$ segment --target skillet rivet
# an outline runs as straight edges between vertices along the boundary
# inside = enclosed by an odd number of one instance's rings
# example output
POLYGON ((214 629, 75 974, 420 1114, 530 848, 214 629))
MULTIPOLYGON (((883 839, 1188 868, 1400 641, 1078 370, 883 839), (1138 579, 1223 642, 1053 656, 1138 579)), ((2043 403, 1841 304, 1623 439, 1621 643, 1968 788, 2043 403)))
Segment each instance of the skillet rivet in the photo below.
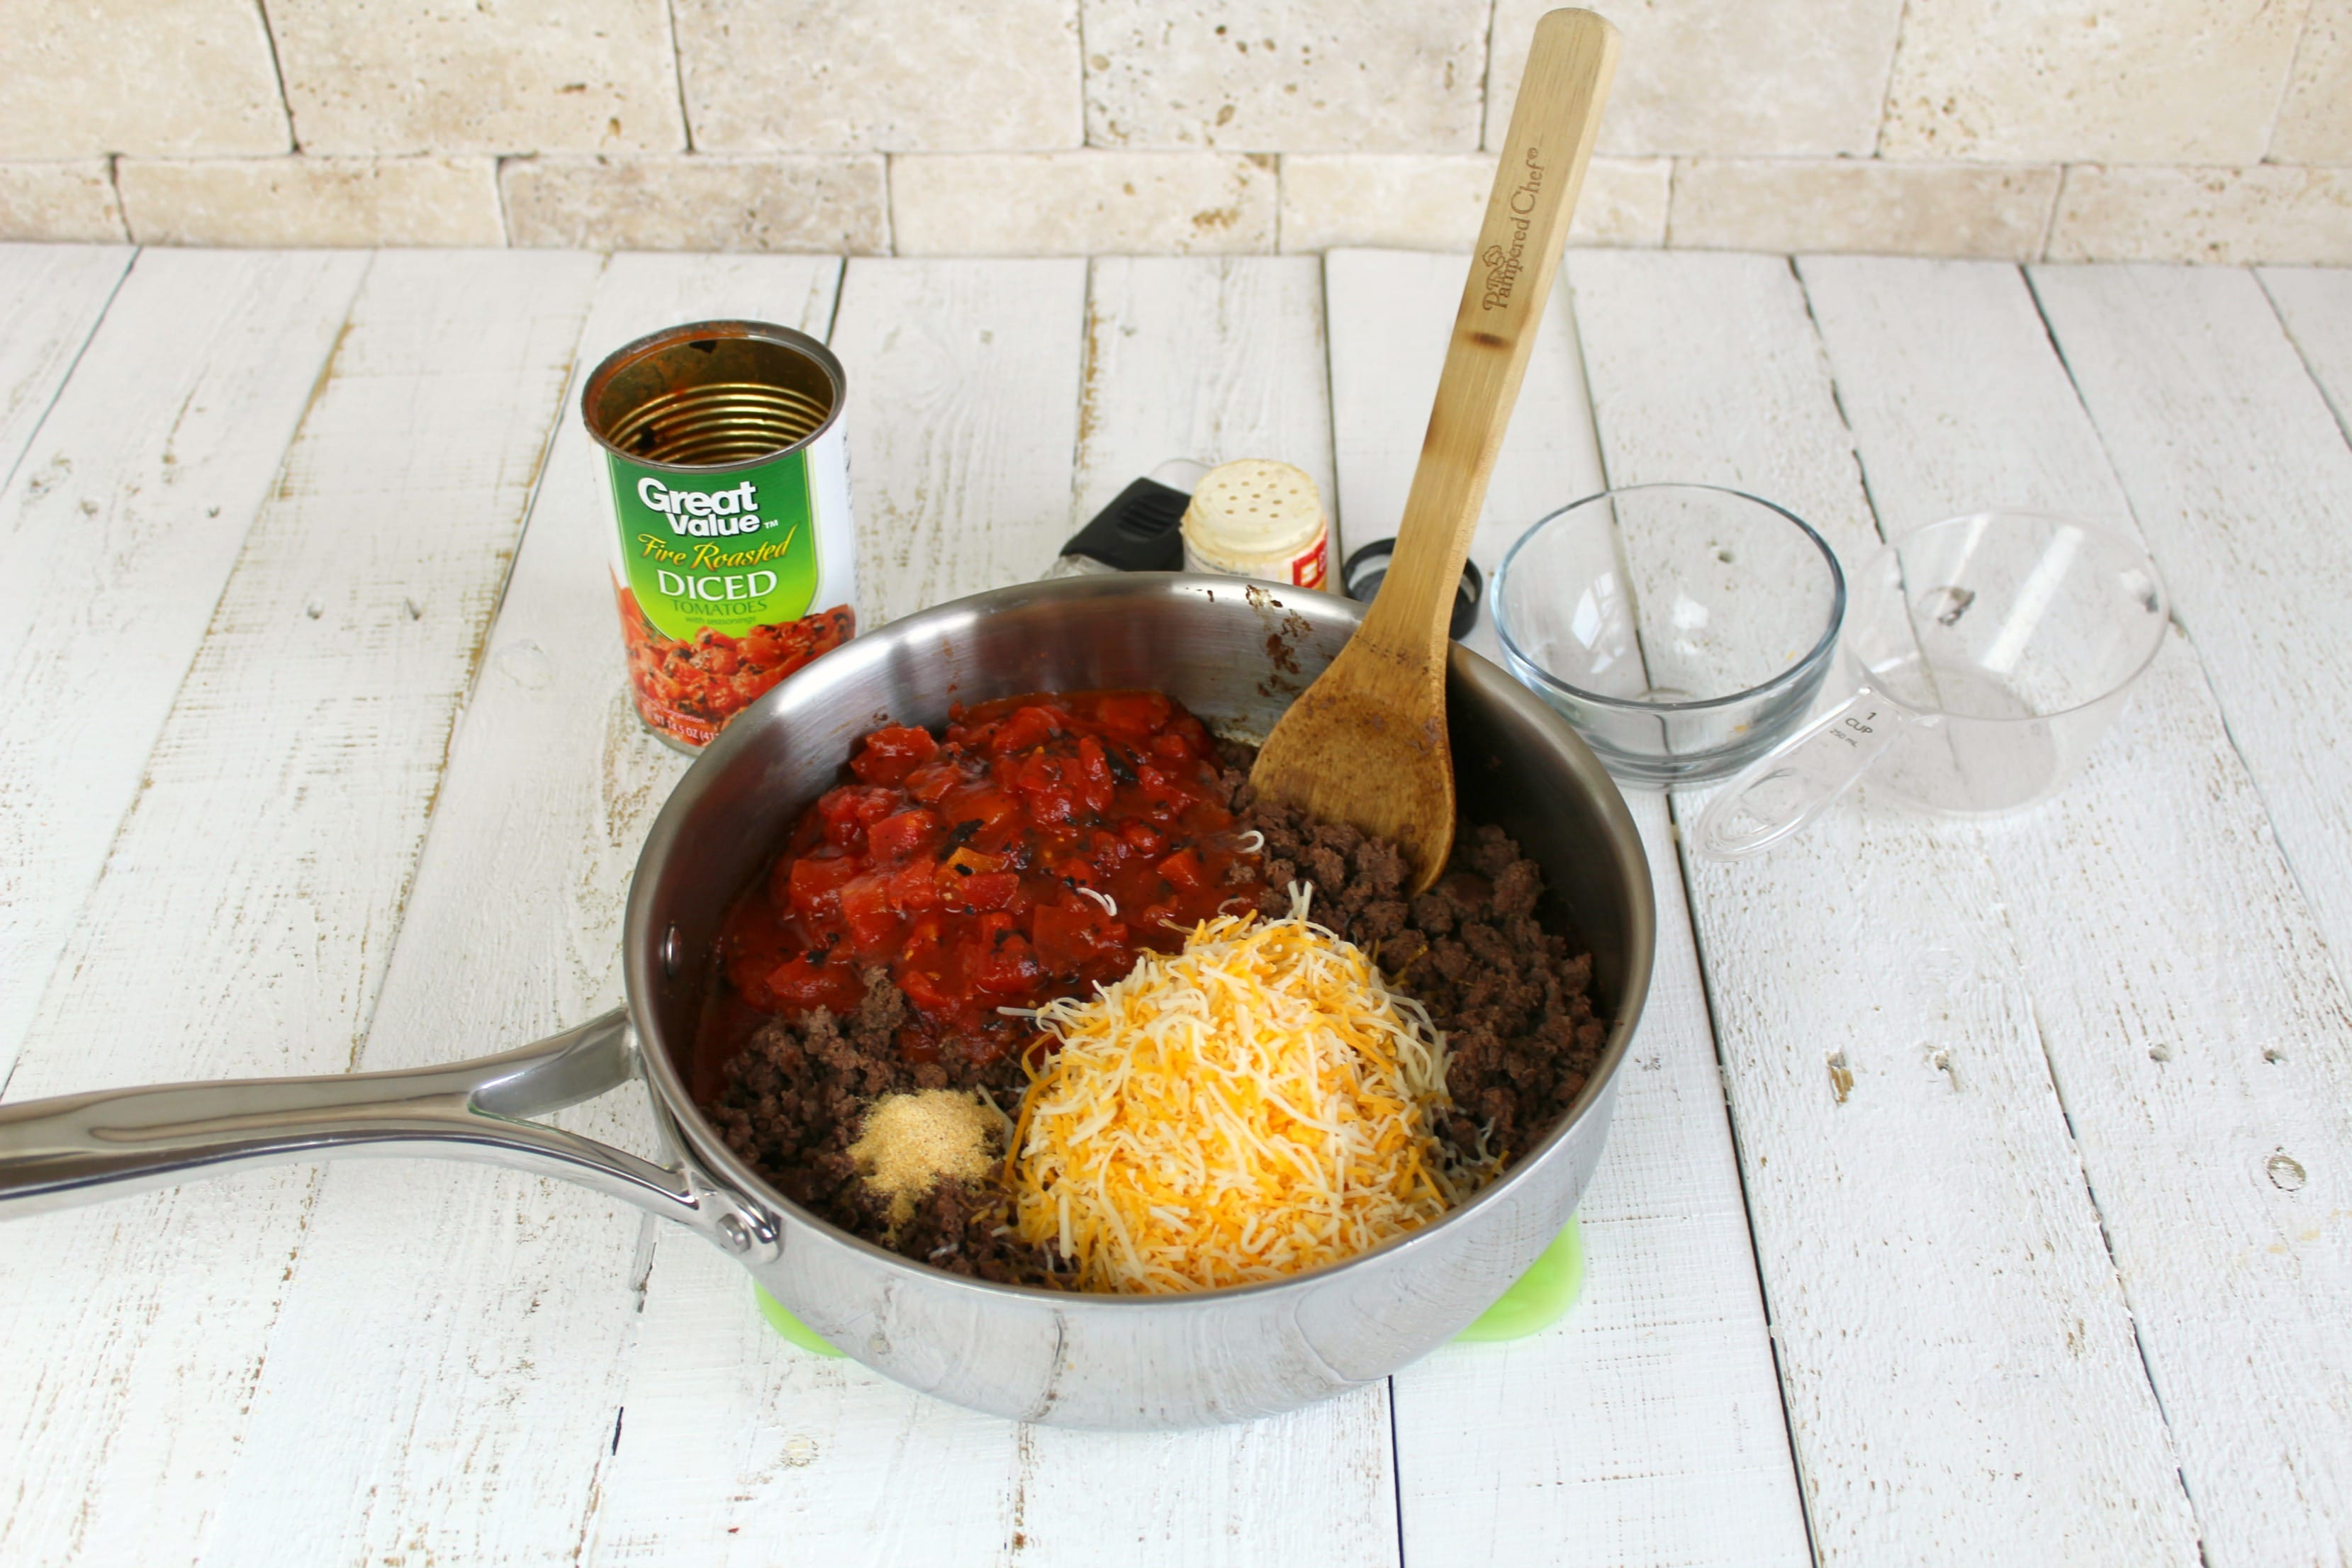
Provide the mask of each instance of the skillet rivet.
POLYGON ((665 936, 661 952, 664 973, 667 978, 676 979, 680 969, 678 931, 674 924, 668 928, 665 936))
POLYGON ((716 1227, 722 1244, 730 1251, 740 1253, 749 1249, 751 1238, 744 1223, 739 1215, 730 1213, 719 1217, 716 1227))

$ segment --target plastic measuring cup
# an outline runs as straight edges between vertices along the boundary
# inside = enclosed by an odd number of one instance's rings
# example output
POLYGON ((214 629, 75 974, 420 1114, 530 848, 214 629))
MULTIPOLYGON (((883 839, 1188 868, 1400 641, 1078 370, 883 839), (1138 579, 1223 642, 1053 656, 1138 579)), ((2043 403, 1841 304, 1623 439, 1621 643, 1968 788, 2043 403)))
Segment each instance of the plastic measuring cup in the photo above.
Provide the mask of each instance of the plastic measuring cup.
POLYGON ((2069 518, 2020 512, 1984 512, 1933 523, 1893 542, 1855 574, 1838 663, 1853 694, 1745 768, 1707 804, 1691 836, 1697 853, 1723 860, 1757 854, 1795 833, 1863 775, 1905 802, 1941 814, 1975 815, 2005 811, 2043 797, 2076 773, 2158 651, 2168 620, 2168 599, 2153 562, 2130 539, 2069 518))

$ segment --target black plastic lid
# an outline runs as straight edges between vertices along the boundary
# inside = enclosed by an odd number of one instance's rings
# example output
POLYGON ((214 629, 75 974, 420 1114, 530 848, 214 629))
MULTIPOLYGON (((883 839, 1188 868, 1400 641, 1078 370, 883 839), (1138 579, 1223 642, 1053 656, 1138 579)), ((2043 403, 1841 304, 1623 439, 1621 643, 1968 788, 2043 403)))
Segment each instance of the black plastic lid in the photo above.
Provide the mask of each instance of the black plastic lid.
MULTIPOLYGON (((1349 554, 1339 574, 1344 593, 1350 598, 1369 605, 1384 579, 1395 543, 1393 537, 1369 542, 1349 554)), ((1449 635, 1457 641, 1475 626, 1483 589, 1483 574, 1474 562, 1465 561, 1449 626, 1449 635)))

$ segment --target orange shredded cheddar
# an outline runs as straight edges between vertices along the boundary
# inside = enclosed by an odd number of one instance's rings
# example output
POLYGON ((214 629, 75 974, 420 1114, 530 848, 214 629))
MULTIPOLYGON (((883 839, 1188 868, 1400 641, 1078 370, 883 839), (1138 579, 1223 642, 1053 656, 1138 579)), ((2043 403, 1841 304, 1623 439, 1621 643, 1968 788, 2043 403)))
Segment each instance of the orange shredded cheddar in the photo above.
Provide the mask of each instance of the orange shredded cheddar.
POLYGON ((1495 1163, 1457 1160, 1433 1134, 1429 1110, 1446 1105, 1444 1041, 1419 1003, 1390 993, 1369 954, 1307 919, 1308 894, 1294 885, 1292 913, 1276 921, 1247 914, 1203 921, 1177 955, 1145 954, 1131 973, 1087 1000, 1063 999, 1038 1010, 1037 1023, 1060 1047, 1030 1085, 1010 1149, 1014 1228, 1030 1244, 1055 1243, 1076 1266, 1079 1288, 1129 1293, 1176 1293, 1274 1279, 1349 1258, 1433 1222, 1494 1175, 1495 1163))

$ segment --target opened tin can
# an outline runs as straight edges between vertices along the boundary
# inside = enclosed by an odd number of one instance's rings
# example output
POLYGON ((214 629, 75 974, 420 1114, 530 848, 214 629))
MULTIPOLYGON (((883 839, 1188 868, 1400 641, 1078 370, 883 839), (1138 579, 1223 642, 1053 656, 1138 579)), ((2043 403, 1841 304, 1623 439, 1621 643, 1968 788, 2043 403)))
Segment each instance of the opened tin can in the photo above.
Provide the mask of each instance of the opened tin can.
POLYGON ((855 635, 855 539, 842 414, 846 385, 840 362, 818 341, 792 329, 754 321, 693 322, 642 337, 610 354, 587 379, 581 406, 588 431, 606 452, 615 518, 612 574, 639 715, 658 736, 684 750, 699 750, 735 715, 787 675, 855 635))

